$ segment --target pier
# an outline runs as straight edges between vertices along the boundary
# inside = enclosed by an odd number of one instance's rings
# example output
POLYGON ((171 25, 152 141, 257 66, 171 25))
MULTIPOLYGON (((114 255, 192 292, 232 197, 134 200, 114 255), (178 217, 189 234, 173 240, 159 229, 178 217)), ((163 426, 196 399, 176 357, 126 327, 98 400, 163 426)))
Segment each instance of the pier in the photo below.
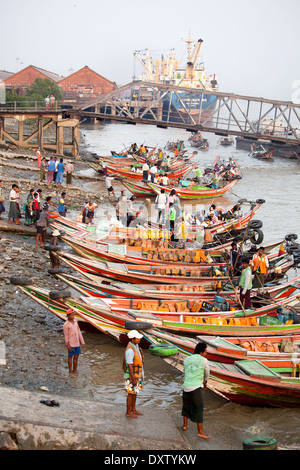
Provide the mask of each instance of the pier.
POLYGON ((47 149, 59 155, 63 155, 68 152, 72 154, 72 156, 77 157, 79 153, 79 118, 72 116, 65 117, 63 111, 47 111, 27 109, 4 109, 3 106, 0 110, 0 144, 4 144, 8 143, 21 149, 34 148, 47 149), (69 128, 69 135, 67 136, 65 130, 69 128), (7 122, 10 122, 9 130, 7 122))

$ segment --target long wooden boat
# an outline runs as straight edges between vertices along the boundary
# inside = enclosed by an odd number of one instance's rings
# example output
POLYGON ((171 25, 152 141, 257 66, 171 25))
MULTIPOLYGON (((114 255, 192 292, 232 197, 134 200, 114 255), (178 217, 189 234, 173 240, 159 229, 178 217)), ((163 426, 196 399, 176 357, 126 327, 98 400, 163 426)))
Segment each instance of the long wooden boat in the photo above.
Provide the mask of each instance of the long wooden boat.
MULTIPOLYGON (((193 336, 201 334, 207 334, 211 336, 220 335, 221 334, 206 332, 201 326, 210 326, 210 330, 221 331, 222 336, 258 336, 291 335, 300 334, 300 324, 284 324, 280 322, 274 317, 258 317, 253 314, 246 317, 218 317, 209 313, 202 317, 195 315, 187 316, 187 321, 180 321, 180 315, 173 314, 177 321, 172 319, 166 314, 148 311, 135 311, 131 310, 127 312, 118 311, 113 311, 113 305, 111 299, 106 303, 97 301, 91 298, 78 299, 72 298, 64 298, 64 304, 66 308, 73 308, 79 316, 82 311, 88 312, 102 321, 113 321, 115 325, 124 328, 128 328, 128 324, 133 325, 133 328, 146 330, 152 327, 163 331, 170 331, 179 335, 188 333, 193 336), (189 318, 201 318, 203 323, 189 323, 189 318), (272 320, 272 323, 265 322, 261 322, 267 318, 272 320), (140 328, 136 326, 141 324, 140 328), (176 323, 177 327, 173 328, 176 323)), ((51 297, 50 292, 40 288, 26 285, 21 287, 24 293, 30 294, 31 299, 40 298, 47 304, 47 300, 51 297)), ((290 304, 295 300, 290 299, 290 304)))
MULTIPOLYGON (((232 216, 227 220, 213 225, 210 229, 212 236, 223 233, 228 233, 233 230, 241 230, 249 224, 249 228, 253 228, 251 224, 258 221, 252 221, 257 212, 266 201, 262 199, 257 199, 256 202, 241 200, 229 208, 226 212, 232 216), (250 204, 250 209, 245 214, 241 214, 240 212, 242 205, 248 203, 250 204)), ((51 226, 55 228, 61 229, 58 224, 63 225, 65 231, 67 227, 72 230, 71 233, 76 236, 82 239, 88 239, 92 241, 102 241, 106 236, 109 240, 108 231, 104 227, 102 232, 97 227, 97 233, 95 233, 95 228, 89 227, 85 224, 76 222, 61 216, 58 213, 53 217, 51 226)), ((118 238, 120 238, 119 235, 124 233, 124 237, 133 238, 138 238, 139 233, 141 238, 147 238, 151 239, 166 238, 166 230, 162 231, 161 228, 157 227, 151 221, 151 224, 148 228, 122 227, 117 230, 118 238)), ((194 239, 194 235, 192 238, 193 228, 192 226, 189 230, 189 238, 194 239)))
MULTIPOLYGON (((227 299, 232 298, 236 299, 236 292, 233 290, 222 290, 222 285, 225 286, 224 281, 220 286, 218 281, 214 282, 198 284, 176 285, 136 285, 110 281, 106 279, 99 279, 98 275, 93 280, 93 274, 88 278, 80 278, 64 273, 57 273, 55 276, 83 295, 95 297, 119 297, 130 299, 159 299, 164 300, 177 298, 182 299, 190 298, 198 299, 200 295, 203 299, 208 300, 213 299, 217 296, 223 296, 227 299), (216 290, 219 285, 220 289, 216 290)), ((256 305, 262 305, 267 302, 269 303, 270 299, 279 300, 290 296, 300 289, 300 275, 294 279, 282 284, 275 285, 264 288, 263 292, 258 289, 252 289, 252 302, 256 305)), ((230 288, 230 284, 226 286, 230 288)))
MULTIPOLYGON (((284 407, 296 408, 300 406, 300 389, 299 364, 295 368, 295 363, 290 359, 271 359, 265 358, 261 360, 249 359, 240 359, 231 364, 209 360, 210 371, 210 375, 207 386, 213 392, 227 400, 238 404, 250 406, 284 407)), ((182 373, 184 370, 184 360, 192 353, 188 351, 184 351, 185 345, 180 352, 173 356, 161 358, 182 373)), ((164 340, 156 336, 156 331, 144 331, 144 336, 154 345, 173 344, 166 339, 164 340)))
POLYGON ((296 335, 290 337, 282 336, 266 337, 258 338, 254 337, 236 338, 224 338, 204 336, 198 336, 197 340, 207 343, 207 359, 220 362, 233 364, 236 360, 245 359, 265 360, 266 359, 286 359, 298 361, 300 364, 300 335, 296 335), (290 347, 290 352, 282 352, 288 340, 290 347))
MULTIPOLYGON (((189 272, 191 276, 196 275, 201 276, 201 275, 213 277, 222 275, 222 270, 227 269, 228 264, 221 259, 222 253, 215 253, 215 257, 211 263, 205 262, 205 250, 169 250, 168 257, 154 259, 154 257, 144 257, 141 251, 137 252, 131 251, 127 253, 127 249, 126 245, 118 245, 110 244, 103 246, 92 244, 86 241, 78 241, 69 236, 62 236, 61 238, 67 245, 71 246, 76 253, 83 257, 91 260, 112 262, 115 263, 124 263, 129 266, 132 265, 149 267, 150 264, 153 270, 154 266, 175 271, 175 269, 180 270, 198 267, 198 274, 193 270, 189 272)), ((274 253, 268 256, 270 264, 266 281, 270 281, 280 274, 281 277, 283 273, 288 272, 294 265, 294 261, 288 258, 284 255, 279 255, 274 253)))
MULTIPOLYGON (((91 321, 92 315, 89 309, 85 309, 84 302, 80 312, 75 307, 74 310, 76 320, 81 324, 81 328, 84 329, 91 325, 100 331, 116 340, 116 341, 126 343, 127 334, 130 330, 120 326, 119 322, 109 321, 99 316, 91 321)), ((42 289, 37 289, 30 286, 19 286, 20 290, 22 291, 32 299, 63 321, 67 320, 66 312, 71 306, 67 302, 59 300, 54 300, 49 297, 49 291, 42 289)))
MULTIPOLYGON (((204 187, 200 190, 194 189, 186 189, 182 187, 176 188, 176 193, 180 198, 180 200, 205 199, 220 197, 230 190, 237 183, 238 179, 233 179, 233 180, 223 186, 223 187, 216 189, 204 187)), ((167 194, 171 194, 172 187, 162 186, 158 185, 154 183, 148 182, 148 186, 153 189, 156 194, 160 193, 161 189, 164 189, 167 194)))
MULTIPOLYGON (((100 311, 110 309, 113 314, 128 314, 139 319, 139 320, 149 314, 153 315, 169 322, 175 321, 179 326, 179 328, 185 328, 185 323, 197 323, 207 317, 212 318, 219 321, 220 319, 237 318, 242 322, 249 317, 277 316, 277 310, 287 306, 290 307, 299 301, 300 293, 289 298, 273 299, 261 307, 242 310, 238 300, 234 297, 226 299, 219 296, 209 301, 203 299, 200 291, 198 299, 186 297, 186 299, 153 299, 133 298, 127 299, 120 297, 113 298, 97 297, 98 298, 90 297, 88 301, 91 305, 99 307, 100 311)), ((251 325, 251 322, 246 321, 244 325, 251 325)), ((224 321, 224 325, 228 324, 224 321)))
POLYGON ((155 330, 143 331, 143 333, 150 341, 154 338, 157 343, 165 343, 176 346, 179 352, 185 355, 194 354, 195 346, 200 342, 205 342, 207 345, 207 359, 213 361, 232 364, 237 360, 245 359, 266 360, 279 359, 300 360, 300 335, 284 336, 277 336, 255 337, 250 336, 241 338, 237 337, 223 337, 202 335, 195 338, 174 334, 156 329, 155 330))
MULTIPOLYGON (((85 275, 92 274, 124 282, 138 284, 179 284, 200 283, 211 281, 228 281, 228 277, 224 275, 216 276, 216 272, 213 267, 207 266, 200 266, 166 267, 166 265, 137 265, 131 264, 100 261, 70 254, 71 253, 63 252, 58 255, 65 263, 71 266, 79 272, 85 275)), ((288 261, 285 265, 281 266, 281 272, 277 274, 274 267, 273 276, 276 280, 276 276, 282 277, 283 274, 293 267, 293 261, 288 261)))
MULTIPOLYGON (((107 164, 107 173, 112 175, 116 174, 119 176, 123 176, 127 178, 131 178, 137 180, 142 180, 143 178, 143 173, 133 172, 126 170, 127 169, 124 170, 118 167, 115 167, 112 165, 107 164)), ((195 164, 191 164, 187 163, 167 173, 168 174, 168 178, 179 178, 184 175, 191 171, 194 168, 195 164)))

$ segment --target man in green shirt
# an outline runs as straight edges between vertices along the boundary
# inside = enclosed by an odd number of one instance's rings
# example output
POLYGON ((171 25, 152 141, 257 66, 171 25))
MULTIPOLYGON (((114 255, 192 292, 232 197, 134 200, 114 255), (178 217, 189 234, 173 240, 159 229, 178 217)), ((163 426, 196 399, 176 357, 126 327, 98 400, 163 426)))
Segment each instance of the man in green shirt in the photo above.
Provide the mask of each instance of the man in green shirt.
POLYGON ((196 178, 199 185, 202 185, 202 175, 203 177, 201 169, 199 167, 195 167, 196 171, 196 178))
POLYGON ((167 214, 166 220, 168 224, 169 228, 169 230, 171 233, 171 240, 174 241, 175 224, 176 216, 176 210, 173 203, 170 203, 169 206, 169 210, 167 214))
POLYGON ((207 347, 206 343, 201 342, 196 345, 194 354, 186 358, 184 362, 184 371, 183 394, 182 398, 183 402, 182 410, 183 420, 182 430, 186 431, 189 419, 197 424, 198 437, 207 438, 211 437, 203 431, 203 404, 202 389, 206 387, 210 372, 208 360, 205 358, 207 347))
POLYGON ((240 279, 239 283, 240 293, 240 299, 241 303, 245 309, 252 308, 251 298, 252 280, 252 271, 247 257, 243 257, 242 260, 242 268, 243 268, 240 279))

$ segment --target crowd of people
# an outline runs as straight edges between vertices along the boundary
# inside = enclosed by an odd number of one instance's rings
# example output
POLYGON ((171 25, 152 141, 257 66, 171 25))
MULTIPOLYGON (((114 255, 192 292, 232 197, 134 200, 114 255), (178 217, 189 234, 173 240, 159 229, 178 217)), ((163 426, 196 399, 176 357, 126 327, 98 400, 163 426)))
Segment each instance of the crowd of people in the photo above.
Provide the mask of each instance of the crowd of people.
POLYGON ((67 163, 64 163, 64 159, 62 157, 58 159, 56 156, 50 156, 49 160, 46 159, 46 157, 42 157, 41 154, 40 147, 37 150, 37 164, 40 171, 40 182, 46 182, 50 184, 56 184, 57 187, 62 186, 63 182, 63 177, 66 176, 66 187, 70 187, 72 182, 72 178, 74 170, 74 166, 71 160, 68 160, 67 163))

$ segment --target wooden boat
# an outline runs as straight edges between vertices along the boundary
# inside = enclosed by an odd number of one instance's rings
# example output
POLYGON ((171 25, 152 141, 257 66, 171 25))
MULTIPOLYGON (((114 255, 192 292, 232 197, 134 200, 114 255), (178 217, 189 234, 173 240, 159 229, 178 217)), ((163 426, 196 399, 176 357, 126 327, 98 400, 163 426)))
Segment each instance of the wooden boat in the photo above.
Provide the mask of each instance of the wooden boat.
POLYGON ((204 336, 198 336, 197 340, 207 343, 207 359, 220 362, 233 364, 236 360, 245 359, 265 360, 266 359, 282 359, 295 360, 300 363, 300 336, 298 335, 289 337, 284 336, 264 337, 259 338, 253 337, 246 337, 242 339, 238 338, 223 338, 204 336), (282 352, 287 341, 291 347, 289 352, 282 352))
MULTIPOLYGON (((193 269, 197 268, 199 276, 204 275, 212 277, 218 277, 227 272, 228 264, 222 256, 222 252, 215 251, 210 253, 212 262, 207 262, 206 257, 205 250, 181 250, 163 249, 159 252, 159 248, 148 249, 148 254, 143 258, 143 251, 137 251, 127 250, 127 245, 109 244, 96 244, 83 240, 77 240, 65 234, 61 239, 82 257, 93 260, 117 263, 124 263, 130 267, 129 265, 149 267, 150 264, 154 270, 155 267, 172 270, 193 269), (153 253, 156 253, 157 257, 155 259, 153 253)), ((269 263, 267 282, 285 273, 294 266, 294 261, 286 257, 286 254, 280 255, 274 253, 268 255, 269 263)), ((193 276, 198 274, 191 271, 189 275, 193 276)))
POLYGON ((262 145, 261 145, 259 149, 256 151, 252 151, 250 155, 255 158, 256 158, 267 161, 273 161, 274 151, 273 149, 266 150, 262 145))
MULTIPOLYGON (((228 183, 226 183, 223 187, 219 187, 218 189, 208 188, 204 186, 197 190, 198 186, 194 186, 195 189, 190 189, 186 189, 182 187, 176 188, 176 193, 180 198, 180 200, 205 199, 220 197, 230 190, 237 183, 238 179, 234 179, 228 183)), ((160 193, 161 189, 164 189, 167 194, 170 194, 173 188, 170 187, 157 185, 158 184, 147 182, 148 186, 153 189, 156 194, 160 193)))
POLYGON ((225 137, 221 139, 219 139, 219 143, 223 146, 231 146, 234 142, 233 138, 229 137, 231 136, 226 136, 228 137, 225 137))
POLYGON ((237 337, 223 337, 202 335, 195 338, 178 335, 159 330, 156 327, 155 334, 153 329, 142 333, 152 342, 152 339, 158 343, 165 343, 176 346, 179 352, 185 355, 193 354, 197 343, 204 342, 207 344, 207 360, 231 364, 238 360, 244 359, 265 360, 281 359, 296 360, 300 360, 300 335, 284 336, 277 336, 255 337, 250 336, 241 338, 237 337))
MULTIPOLYGON (((108 243, 111 240, 120 240, 121 238, 140 239, 144 240, 149 239, 155 240, 162 239, 166 239, 170 238, 170 232, 165 227, 164 231, 160 225, 150 222, 149 228, 141 227, 122 227, 114 230, 115 235, 108 235, 108 230, 103 225, 103 230, 99 230, 99 227, 89 227, 85 224, 74 222, 57 214, 57 217, 52 221, 51 226, 60 230, 67 231, 67 233, 78 239, 101 243, 106 239, 108 243)), ((231 235, 237 237, 238 231, 242 231, 247 227, 252 230, 255 230, 262 225, 261 221, 253 219, 257 212, 265 201, 262 199, 257 199, 257 201, 250 204, 250 209, 246 214, 242 215, 240 213, 241 206, 247 202, 242 200, 230 208, 226 211, 228 219, 209 227, 212 238, 223 234, 227 238, 231 235)), ((188 240, 194 240, 197 232, 196 228, 190 227, 188 233, 188 240)), ((206 243, 202 249, 208 249, 217 243, 219 239, 217 239, 214 244, 210 244, 206 243)), ((248 237, 252 238, 250 232, 248 237)))
POLYGON ((209 388, 216 393, 229 401, 240 404, 250 406, 262 406, 299 408, 300 404, 300 378, 293 375, 295 370, 293 361, 277 360, 266 360, 262 361, 252 360, 241 360, 234 363, 235 364, 210 363, 211 375, 209 388))
MULTIPOLYGON (((124 169, 117 167, 112 166, 114 165, 108 164, 107 165, 107 170, 108 174, 121 176, 132 179, 142 180, 143 178, 143 173, 129 171, 129 170, 124 169)), ((168 174, 168 178, 179 178, 184 175, 191 171, 194 168, 195 164, 186 163, 167 173, 168 174)))
MULTIPOLYGON (((130 331, 124 327, 120 326, 120 322, 109 321, 108 319, 101 318, 99 314, 96 318, 90 308, 86 308, 83 301, 80 311, 74 307, 75 317, 78 322, 79 322, 82 329, 87 329, 87 326, 96 328, 103 333, 111 337, 117 341, 125 344, 128 342, 127 333, 130 331)), ((31 286, 19 286, 20 290, 22 291, 32 299, 62 320, 67 321, 66 311, 73 306, 69 305, 67 301, 54 300, 49 297, 49 291, 41 289, 35 289, 31 286)))
MULTIPOLYGON (((96 300, 88 297, 79 299, 65 297, 59 306, 63 303, 66 309, 69 307, 74 309, 79 316, 83 312, 87 312, 103 322, 113 322, 114 326, 125 328, 131 323, 132 328, 145 330, 153 328, 164 331, 170 331, 179 335, 188 333, 194 336, 201 334, 207 334, 211 336, 258 336, 291 335, 300 334, 300 324, 284 324, 274 317, 254 315, 257 312, 249 312, 249 316, 243 317, 232 316, 227 318, 224 313, 222 317, 218 317, 213 314, 208 312, 201 317, 196 315, 186 315, 188 321, 181 321, 182 312, 173 312, 171 315, 165 312, 135 310, 119 311, 114 306, 115 299, 109 299, 105 303, 102 298, 96 300), (221 331, 223 334, 205 332, 201 326, 210 325, 210 330, 221 331), (201 318, 203 323, 188 323, 190 318, 201 318), (177 324, 177 328, 173 327, 177 324)), ((28 286, 20 286, 22 291, 29 294, 32 299, 43 299, 45 304, 51 297, 51 292, 40 288, 27 285, 28 286)), ((291 298, 289 301, 289 305, 296 300, 291 298)), ((266 307, 264 311, 267 316, 266 307)))
POLYGON ((165 265, 139 265, 111 262, 102 262, 97 260, 74 255, 63 251, 59 256, 61 260, 70 265, 75 269, 84 274, 89 273, 124 282, 130 282, 136 284, 184 284, 192 282, 196 283, 215 280, 222 281, 227 281, 227 276, 212 277, 213 271, 210 267, 203 266, 201 267, 188 266, 167 268, 165 265))
MULTIPOLYGON (((295 408, 300 406, 300 387, 299 366, 289 359, 279 359, 275 360, 269 359, 258 360, 252 359, 236 360, 233 364, 229 364, 213 361, 209 361, 210 375, 207 386, 213 392, 227 400, 238 404, 250 406, 283 407, 295 408)), ((181 351, 174 356, 161 358, 173 367, 182 372, 184 371, 184 361, 191 353, 181 351)), ((163 342, 160 337, 156 337, 156 332, 149 331, 143 332, 145 336, 152 344, 160 345, 165 344, 172 344, 167 341, 163 342)))
MULTIPOLYGON (((192 299, 197 299, 201 294, 201 298, 208 300, 213 299, 217 296, 236 299, 236 292, 233 290, 228 290, 231 286, 227 284, 227 290, 221 290, 225 283, 211 282, 201 284, 175 285, 136 285, 110 281, 95 276, 94 281, 92 274, 88 279, 80 278, 64 273, 57 273, 55 276, 83 295, 87 295, 95 297, 119 297, 134 299, 159 299, 163 300, 170 299, 184 299, 188 297, 192 299), (216 290, 219 286, 221 288, 216 290)), ((252 301, 253 305, 262 305, 272 299, 275 301, 291 296, 298 289, 300 289, 300 275, 298 277, 283 284, 274 285, 269 287, 265 287, 262 292, 258 289, 252 289, 252 301)))
MULTIPOLYGON (((59 256, 64 262, 70 265, 79 272, 83 274, 93 274, 123 282, 130 282, 136 284, 176 284, 201 283, 209 281, 227 281, 228 277, 224 275, 218 276, 214 268, 209 266, 193 267, 195 266, 171 267, 166 267, 166 265, 137 265, 118 262, 103 262, 81 256, 80 257, 63 251, 59 256)), ((280 278, 284 272, 293 267, 292 260, 281 267, 280 278)), ((273 276, 275 279, 278 273, 274 273, 273 276)))

